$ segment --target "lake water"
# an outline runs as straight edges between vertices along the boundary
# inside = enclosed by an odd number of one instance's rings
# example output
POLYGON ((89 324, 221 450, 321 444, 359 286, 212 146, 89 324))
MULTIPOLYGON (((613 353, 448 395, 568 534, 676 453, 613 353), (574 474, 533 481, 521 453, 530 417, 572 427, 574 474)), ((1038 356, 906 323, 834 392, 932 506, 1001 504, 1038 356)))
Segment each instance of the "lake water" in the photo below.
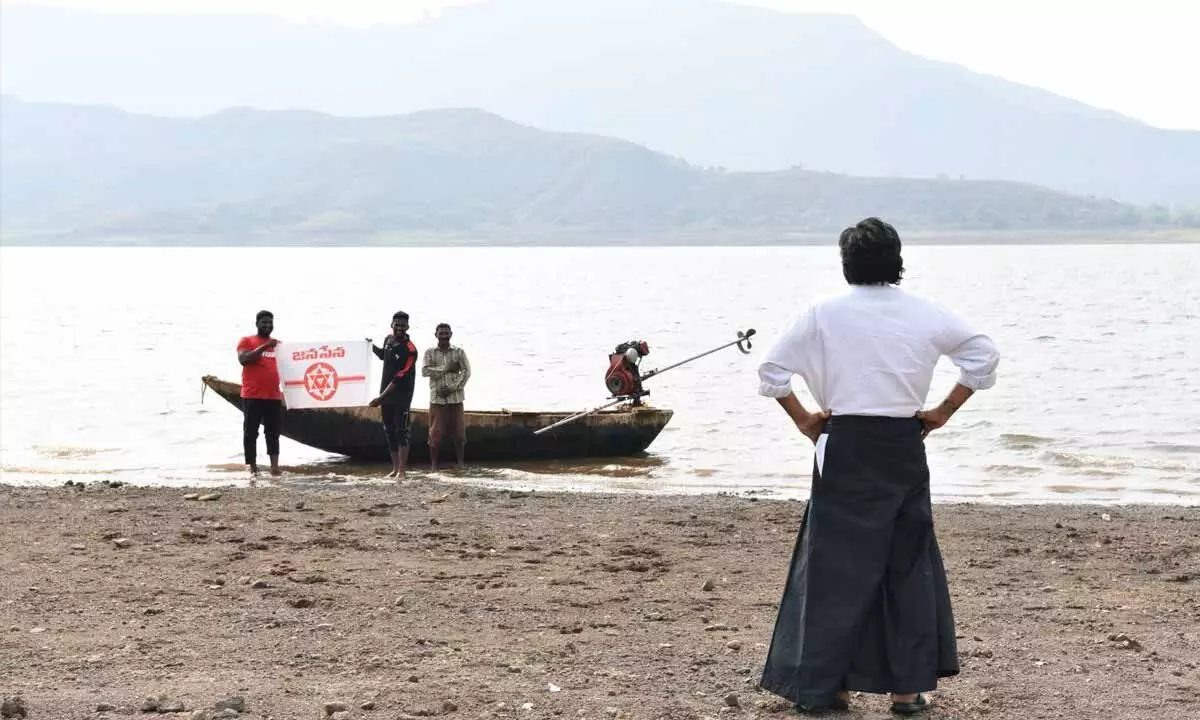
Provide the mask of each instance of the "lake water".
MULTIPOLYGON (((394 310, 412 314, 412 335, 421 349, 433 343, 434 324, 448 320, 473 363, 468 408, 581 410, 603 403, 606 356, 619 341, 642 337, 652 347, 643 369, 662 367, 735 338, 736 330, 753 327, 760 333, 750 356, 729 348, 650 380, 651 401, 677 412, 645 457, 590 463, 474 467, 453 479, 504 486, 611 491, 755 493, 765 497, 807 497, 812 450, 772 400, 758 396, 755 369, 767 344, 808 297, 843 287, 835 246, 715 248, 1 248, 0 255, 0 457, 5 484, 50 484, 110 477, 131 483, 204 486, 243 483, 239 412, 211 392, 201 401, 201 375, 240 379, 233 346, 239 336, 252 333, 255 311, 269 307, 276 315, 276 336, 286 340, 383 338, 394 310)), ((1105 246, 918 246, 906 248, 906 288, 937 297, 970 318, 998 342, 1003 356, 997 387, 979 394, 929 441, 935 499, 993 502, 1200 502, 1200 245, 1105 246)), ((370 481, 380 469, 360 467, 283 439, 285 482, 338 483, 370 481)), ((929 400, 935 404, 953 384, 957 371, 943 360, 929 400)), ((415 404, 426 404, 428 389, 419 381, 415 404)))

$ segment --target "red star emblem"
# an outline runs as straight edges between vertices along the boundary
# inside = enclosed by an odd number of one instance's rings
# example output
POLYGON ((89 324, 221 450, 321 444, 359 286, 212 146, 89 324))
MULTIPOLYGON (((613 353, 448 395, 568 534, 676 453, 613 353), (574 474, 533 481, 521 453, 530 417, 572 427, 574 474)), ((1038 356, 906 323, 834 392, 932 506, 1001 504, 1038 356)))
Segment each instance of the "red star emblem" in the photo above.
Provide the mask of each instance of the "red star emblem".
POLYGON ((326 363, 320 362, 310 365, 306 370, 304 376, 304 386, 309 395, 319 401, 328 401, 336 394, 339 384, 339 378, 334 367, 326 363))

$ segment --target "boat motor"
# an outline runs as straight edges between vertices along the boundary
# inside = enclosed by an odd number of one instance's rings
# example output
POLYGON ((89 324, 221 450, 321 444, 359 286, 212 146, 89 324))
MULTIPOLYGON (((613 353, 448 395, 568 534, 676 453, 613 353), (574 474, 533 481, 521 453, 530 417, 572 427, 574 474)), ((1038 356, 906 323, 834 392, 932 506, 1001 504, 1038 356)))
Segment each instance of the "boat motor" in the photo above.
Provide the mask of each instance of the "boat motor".
POLYGON ((616 346, 613 353, 608 356, 609 366, 605 375, 605 385, 611 396, 615 397, 624 396, 630 397, 635 405, 640 405, 640 398, 650 393, 642 388, 642 379, 638 367, 642 358, 650 353, 647 341, 641 340, 624 342, 616 346))

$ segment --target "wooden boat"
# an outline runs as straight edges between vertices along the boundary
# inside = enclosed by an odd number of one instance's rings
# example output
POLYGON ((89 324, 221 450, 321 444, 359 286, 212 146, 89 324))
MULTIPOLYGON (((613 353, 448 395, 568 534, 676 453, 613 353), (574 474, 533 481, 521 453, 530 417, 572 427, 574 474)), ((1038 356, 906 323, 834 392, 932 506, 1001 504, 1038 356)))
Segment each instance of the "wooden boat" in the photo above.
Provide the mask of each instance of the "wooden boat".
MULTIPOLYGON (((673 410, 643 406, 637 407, 623 406, 595 413, 540 435, 534 435, 533 431, 568 417, 576 412, 466 411, 467 459, 480 462, 626 456, 639 454, 648 447, 672 418, 673 410)), ((364 461, 389 461, 378 408, 364 407, 297 409, 285 411, 281 426, 281 435, 310 447, 364 461)), ((429 420, 427 409, 413 407, 410 423, 410 464, 427 464, 429 460, 427 440, 429 420)), ((242 406, 239 384, 206 375, 202 383, 240 410, 242 406)), ((439 460, 453 460, 453 445, 446 442, 439 450, 439 460)))

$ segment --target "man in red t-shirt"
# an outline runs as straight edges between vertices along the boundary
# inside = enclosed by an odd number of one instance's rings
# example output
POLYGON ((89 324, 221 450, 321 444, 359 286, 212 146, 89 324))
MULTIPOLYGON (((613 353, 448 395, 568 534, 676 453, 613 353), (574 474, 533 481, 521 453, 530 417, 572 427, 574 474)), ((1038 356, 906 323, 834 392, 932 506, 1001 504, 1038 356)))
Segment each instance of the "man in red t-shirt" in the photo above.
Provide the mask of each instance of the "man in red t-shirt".
POLYGON ((263 426, 272 475, 279 477, 279 440, 283 406, 275 348, 279 341, 271 337, 273 329, 273 313, 263 309, 256 314, 257 334, 240 338, 237 347, 237 358, 242 367, 241 395, 244 415, 243 438, 245 462, 252 476, 257 476, 256 447, 259 424, 263 426))

